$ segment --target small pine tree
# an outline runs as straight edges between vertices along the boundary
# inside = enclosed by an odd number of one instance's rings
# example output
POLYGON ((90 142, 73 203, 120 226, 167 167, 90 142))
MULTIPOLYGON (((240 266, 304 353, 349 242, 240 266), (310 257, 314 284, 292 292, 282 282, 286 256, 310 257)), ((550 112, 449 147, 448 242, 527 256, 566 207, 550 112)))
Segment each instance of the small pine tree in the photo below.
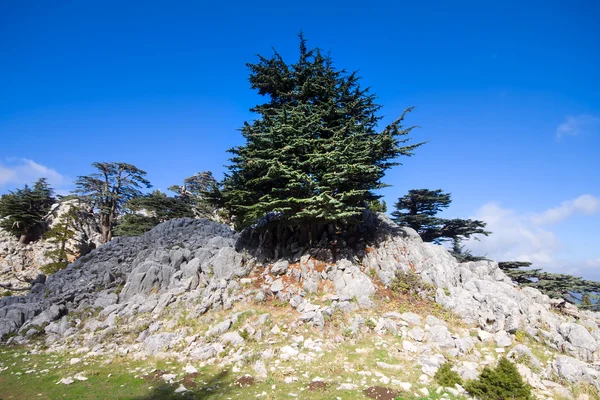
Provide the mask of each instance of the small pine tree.
POLYGON ((477 380, 472 381, 465 383, 465 388, 470 395, 480 399, 491 400, 506 400, 510 399, 517 400, 528 400, 533 399, 530 386, 524 382, 515 365, 506 358, 501 358, 498 363, 497 367, 493 369, 485 367, 477 380))
POLYGON ((75 226, 77 218, 77 207, 71 206, 67 212, 61 216, 61 220, 54 225, 49 231, 44 234, 44 238, 57 247, 55 249, 45 252, 45 256, 53 261, 41 267, 41 271, 48 275, 65 268, 69 262, 69 258, 76 256, 76 252, 72 250, 67 246, 68 242, 74 238, 76 234, 75 226))
POLYGON ((440 366, 436 372, 434 376, 434 380, 440 385, 446 387, 453 387, 457 384, 462 385, 462 380, 459 375, 456 371, 452 370, 452 365, 450 362, 446 362, 440 366))

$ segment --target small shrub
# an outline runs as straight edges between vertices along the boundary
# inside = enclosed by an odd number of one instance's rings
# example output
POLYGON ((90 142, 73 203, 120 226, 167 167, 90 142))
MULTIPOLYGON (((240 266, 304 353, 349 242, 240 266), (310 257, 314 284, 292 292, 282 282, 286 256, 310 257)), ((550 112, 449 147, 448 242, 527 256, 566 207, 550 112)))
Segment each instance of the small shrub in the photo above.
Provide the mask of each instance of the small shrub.
POLYGON ((364 322, 364 326, 370 329, 375 329, 376 325, 376 323, 370 318, 369 318, 364 322))
POLYGON ((65 262, 53 262, 44 265, 40 267, 40 269, 44 274, 49 275, 53 274, 67 267, 69 263, 65 262))
POLYGON ((533 399, 530 386, 524 382, 515 365, 505 358, 502 358, 495 369, 485 367, 477 380, 465 383, 465 388, 469 394, 480 399, 499 400, 511 399, 518 400, 528 400, 533 399))
POLYGON ((441 365, 434 376, 435 381, 440 385, 446 387, 453 387, 457 384, 462 385, 462 380, 457 372, 452 370, 452 365, 450 362, 446 362, 441 365))
POLYGON ((521 330, 516 330, 515 334, 515 340, 520 343, 523 343, 527 341, 527 337, 528 337, 527 333, 521 330))
POLYGON ((246 329, 242 329, 239 333, 239 335, 245 340, 243 341, 247 341, 249 337, 250 336, 248 331, 246 329))
POLYGON ((390 285, 390 289, 394 292, 398 294, 413 296, 420 296, 426 298, 433 297, 435 290, 434 286, 422 280, 421 276, 412 271, 405 273, 402 271, 396 270, 395 276, 390 285))
POLYGON ((349 328, 345 328, 342 333, 343 337, 348 338, 352 338, 354 335, 353 331, 349 328))
POLYGON ((9 290, 5 290, 2 294, 3 298, 4 297, 12 296, 12 292, 9 290))
POLYGON ((288 303, 288 301, 284 300, 275 299, 273 302, 273 306, 278 307, 287 307, 288 303))

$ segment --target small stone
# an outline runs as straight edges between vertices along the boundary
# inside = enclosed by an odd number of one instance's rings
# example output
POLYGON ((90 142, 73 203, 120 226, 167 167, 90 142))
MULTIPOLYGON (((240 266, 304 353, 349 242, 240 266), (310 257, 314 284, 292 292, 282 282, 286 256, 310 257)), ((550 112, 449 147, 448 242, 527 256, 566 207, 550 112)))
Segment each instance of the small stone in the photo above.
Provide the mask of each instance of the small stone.
POLYGON ((190 364, 187 364, 184 370, 186 374, 197 373, 198 371, 197 369, 190 364))
POLYGON ((81 363, 81 359, 79 358, 73 358, 71 359, 70 360, 70 365, 74 365, 79 363, 80 361, 81 363))
POLYGON ((81 374, 83 373, 78 373, 73 377, 75 380, 82 381, 86 381, 89 379, 83 375, 81 374))
POLYGON ((421 342, 423 339, 425 335, 425 331, 421 328, 419 327, 415 327, 409 331, 408 332, 408 336, 413 339, 419 342, 421 342))
POLYGON ((280 333, 281 331, 279 327, 277 326, 279 325, 275 325, 270 331, 270 333, 275 335, 280 333))
POLYGON ((68 378, 63 378, 56 383, 57 384, 62 384, 69 385, 73 383, 74 381, 74 379, 70 377, 66 377, 68 378))
POLYGON ((337 390, 354 390, 358 389, 358 385, 350 383, 343 383, 339 386, 338 386, 337 390))
POLYGON ((188 390, 183 384, 179 384, 181 385, 176 389, 175 390, 174 392, 176 393, 180 393, 188 391, 188 390))
POLYGON ((282 291, 284 288, 283 282, 281 278, 280 278, 276 280, 271 284, 270 289, 273 293, 276 293, 282 291))
POLYGON ((505 331, 499 331, 494 335, 494 339, 497 346, 500 347, 507 347, 511 345, 512 344, 512 340, 509 334, 505 331))

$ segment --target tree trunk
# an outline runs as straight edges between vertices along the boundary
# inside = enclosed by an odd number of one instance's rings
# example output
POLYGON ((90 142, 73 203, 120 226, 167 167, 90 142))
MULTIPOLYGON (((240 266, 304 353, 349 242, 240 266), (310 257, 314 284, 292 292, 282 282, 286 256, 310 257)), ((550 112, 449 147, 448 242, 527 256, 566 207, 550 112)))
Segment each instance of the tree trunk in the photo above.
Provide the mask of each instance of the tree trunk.
POLYGON ((19 243, 24 245, 29 243, 29 236, 27 232, 22 232, 19 238, 19 243))
POLYGON ((110 226, 106 226, 105 223, 105 221, 102 221, 101 228, 102 237, 102 241, 103 243, 107 243, 110 240, 111 232, 110 226))

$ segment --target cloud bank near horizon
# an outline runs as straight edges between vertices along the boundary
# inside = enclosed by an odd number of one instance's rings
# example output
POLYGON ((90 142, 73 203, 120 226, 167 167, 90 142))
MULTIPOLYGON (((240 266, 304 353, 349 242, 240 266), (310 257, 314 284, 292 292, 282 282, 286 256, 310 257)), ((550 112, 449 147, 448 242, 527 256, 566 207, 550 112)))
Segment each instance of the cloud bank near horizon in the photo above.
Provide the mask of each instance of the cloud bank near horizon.
POLYGON ((486 229, 493 233, 489 236, 466 242, 466 247, 477 255, 482 255, 497 261, 525 261, 532 262, 533 266, 553 272, 567 273, 585 277, 589 279, 600 280, 600 257, 586 255, 582 257, 570 248, 569 245, 560 240, 554 228, 558 224, 578 215, 593 217, 600 214, 600 198, 589 194, 585 194, 573 199, 563 202, 558 206, 537 213, 529 214, 506 208, 495 202, 490 202, 479 208, 471 218, 481 220, 487 223, 486 229))

